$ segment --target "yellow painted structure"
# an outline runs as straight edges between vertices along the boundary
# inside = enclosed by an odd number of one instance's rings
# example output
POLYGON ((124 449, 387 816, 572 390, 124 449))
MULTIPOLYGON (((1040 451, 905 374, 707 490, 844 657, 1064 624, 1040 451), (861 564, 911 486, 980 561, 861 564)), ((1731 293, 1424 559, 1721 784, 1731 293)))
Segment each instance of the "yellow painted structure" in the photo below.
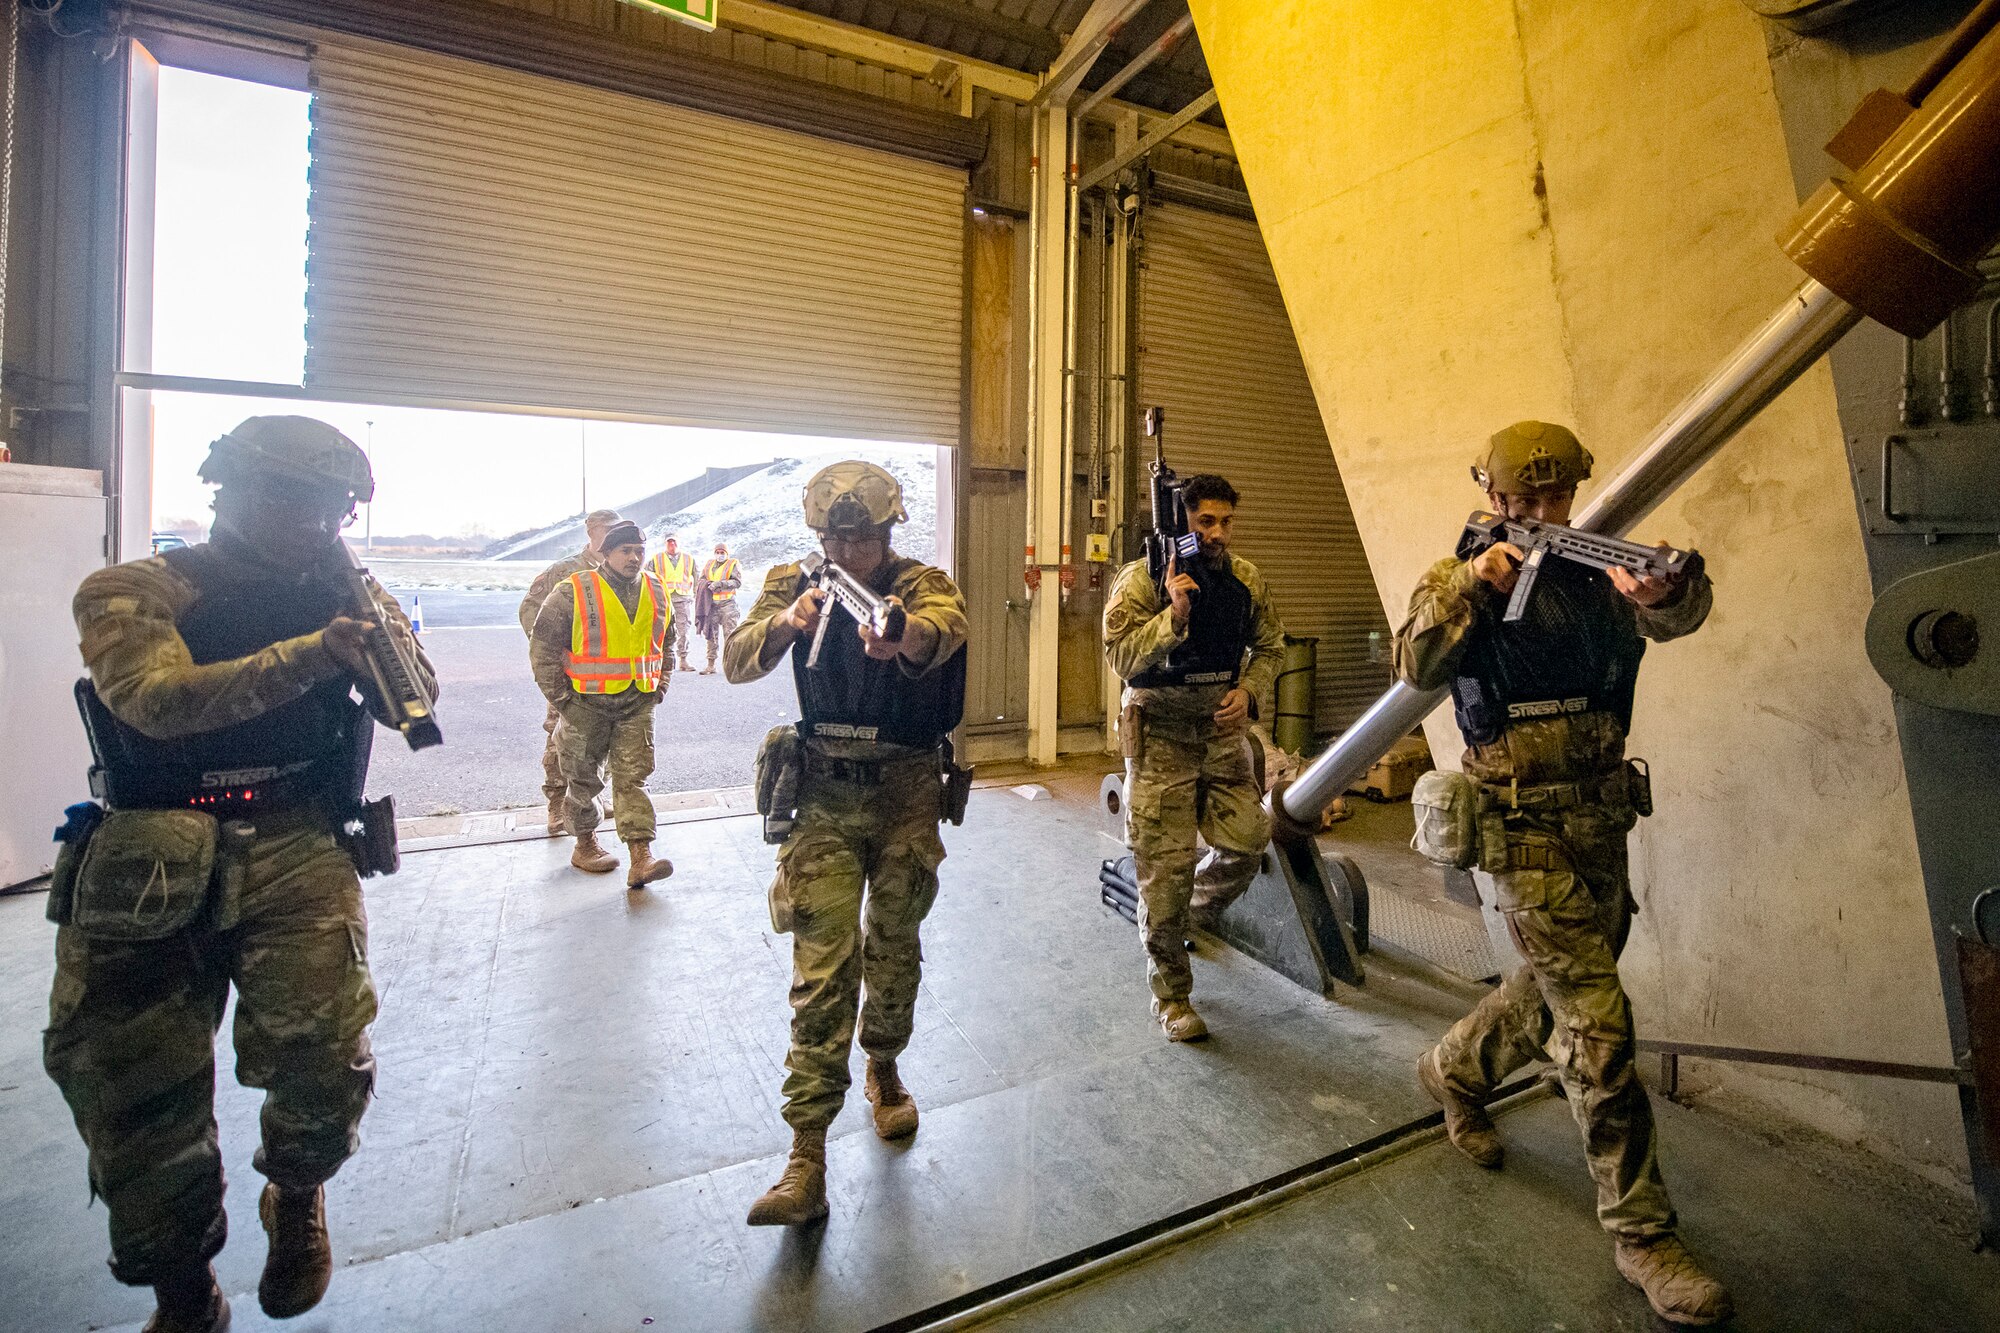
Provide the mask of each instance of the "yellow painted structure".
MULTIPOLYGON (((1659 420, 1800 280, 1771 238, 1798 205, 1761 25, 1738 0, 1467 0, 1444 6, 1393 0, 1192 0, 1197 26, 1363 538, 1393 623, 1422 568, 1447 551, 1478 496, 1466 472, 1476 444, 1501 425, 1530 416, 1572 423, 1609 476, 1659 420)), ((1634 839, 1635 881, 1643 910, 1626 960, 1642 1035, 1932 1064, 1951 1059, 1889 694, 1865 660, 1861 631, 1871 596, 1828 369, 1810 372, 1633 535, 1701 548, 1717 581, 1717 609, 1703 633, 1648 655, 1632 749, 1653 761, 1659 810, 1634 839)), ((1825 1129, 1935 1171, 1964 1169, 1955 1097, 1942 1087, 1729 1067, 1717 1079, 1825 1129)), ((1446 709, 1428 723, 1434 751, 1454 757, 1462 747, 1446 709)))

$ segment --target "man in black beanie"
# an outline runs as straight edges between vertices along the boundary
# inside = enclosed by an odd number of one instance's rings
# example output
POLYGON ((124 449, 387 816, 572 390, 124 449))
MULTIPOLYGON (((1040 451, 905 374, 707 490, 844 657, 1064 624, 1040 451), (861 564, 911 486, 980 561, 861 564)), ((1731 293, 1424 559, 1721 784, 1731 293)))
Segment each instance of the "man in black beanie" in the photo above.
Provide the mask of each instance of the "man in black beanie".
POLYGON ((595 832, 600 816, 596 802, 608 766, 617 834, 630 850, 627 884, 634 891, 673 873, 670 861, 652 855, 657 816, 643 785, 654 769, 654 711, 666 690, 665 651, 671 628, 672 605, 656 574, 645 568, 645 535, 635 523, 621 520, 600 539, 602 562, 593 570, 579 570, 554 586, 535 619, 530 658, 537 684, 559 715, 555 741, 566 789, 566 821, 576 840, 571 864, 589 873, 608 873, 618 866, 614 856, 599 846, 595 832))

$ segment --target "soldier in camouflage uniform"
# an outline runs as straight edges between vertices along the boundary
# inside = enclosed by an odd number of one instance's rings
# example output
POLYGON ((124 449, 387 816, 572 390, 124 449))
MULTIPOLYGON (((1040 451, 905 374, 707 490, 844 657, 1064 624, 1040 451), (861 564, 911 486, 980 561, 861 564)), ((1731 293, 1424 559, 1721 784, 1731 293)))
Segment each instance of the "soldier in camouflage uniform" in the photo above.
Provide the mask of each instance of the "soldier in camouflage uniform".
MULTIPOLYGON (((354 1150, 375 1073, 367 1032, 377 1007, 366 958, 366 921, 356 867, 333 834, 359 797, 369 721, 350 693, 356 682, 374 710, 362 645, 375 623, 348 618, 339 529, 374 491, 365 455, 334 428, 304 417, 252 417, 215 443, 200 475, 219 487, 211 542, 92 573, 73 599, 83 655, 120 757, 104 757, 114 810, 181 812, 194 805, 233 823, 223 853, 233 866, 226 912, 212 883, 190 922, 158 939, 88 933, 89 876, 50 898, 60 922, 44 1064, 65 1095, 88 1150, 91 1192, 107 1203, 114 1277, 157 1290, 149 1333, 182 1333, 226 1327, 229 1311, 209 1263, 225 1242, 224 1182, 213 1110, 214 1040, 232 984, 238 993, 234 1037, 239 1082, 266 1090, 256 1168, 269 1178, 259 1205, 270 1248, 258 1296, 274 1318, 298 1315, 318 1302, 332 1273, 322 1187, 354 1150)), ((396 602, 371 582, 378 618, 411 649, 427 688, 436 683, 396 602)))
POLYGON ((740 563, 729 554, 725 543, 719 541, 714 545, 712 558, 703 564, 697 585, 697 601, 706 600, 707 610, 699 626, 707 644, 707 664, 700 674, 712 674, 716 668, 719 645, 725 644, 740 623, 741 615, 737 600, 742 581, 740 563))
POLYGON ((774 567, 748 617, 726 642, 725 673, 734 684, 762 678, 790 653, 801 704, 802 767, 795 826, 780 850, 771 901, 774 928, 793 934, 792 1038, 783 1090, 794 1143, 784 1175, 749 1211, 750 1225, 804 1223, 826 1215, 825 1138, 850 1084, 849 1063, 859 1009, 860 1044, 868 1056, 864 1088, 879 1136, 890 1140, 916 1132, 918 1108, 900 1080, 895 1062, 909 1040, 920 979, 919 928, 935 899, 944 849, 937 826, 941 817, 940 746, 963 712, 967 623, 964 598, 946 573, 891 550, 890 529, 907 518, 896 479, 874 465, 845 461, 821 470, 804 489, 805 519, 819 534, 827 558, 906 610, 907 624, 896 640, 883 639, 811 586, 798 563, 774 567), (824 617, 831 617, 817 667, 807 668, 808 646, 824 617))
MULTIPOLYGON (((1394 645, 1396 670, 1403 682, 1425 691, 1450 684, 1467 746, 1462 767, 1480 786, 1482 858, 1511 935, 1526 961, 1419 1061, 1418 1080, 1444 1109, 1451 1141, 1482 1167, 1499 1168, 1504 1150, 1483 1104, 1517 1068, 1552 1056, 1584 1140, 1602 1224, 1614 1237, 1616 1265, 1665 1319, 1701 1326, 1729 1317, 1728 1293, 1696 1265, 1675 1234, 1676 1219, 1659 1170, 1650 1105, 1635 1066, 1633 1019, 1616 967, 1635 906, 1629 887, 1626 841, 1643 778, 1624 761, 1634 684, 1645 640, 1666 641, 1697 630, 1713 605, 1705 573, 1670 581, 1548 559, 1524 618, 1510 624, 1500 619, 1524 555, 1504 541, 1469 559, 1441 560, 1420 581, 1394 645)), ((1473 469, 1491 510, 1511 518, 1566 523, 1578 483, 1589 475, 1591 457, 1568 429, 1525 421, 1496 434, 1473 469)))
MULTIPOLYGON (((535 621, 545 600, 557 584, 578 572, 594 569, 602 559, 599 545, 605 532, 622 520, 615 510, 603 509, 591 512, 585 519, 586 545, 581 551, 556 561, 537 574, 520 603, 517 614, 525 634, 532 643, 535 621)), ((544 779, 542 787, 547 805, 547 828, 551 836, 568 831, 566 821, 566 785, 558 757, 556 732, 561 718, 552 704, 547 710, 543 726, 547 738, 543 757, 544 779)))
POLYGON ((1111 669, 1126 682, 1119 730, 1127 768, 1127 830, 1138 878, 1139 920, 1155 1016, 1172 1042, 1203 1039, 1208 1029, 1189 1001, 1192 979, 1183 941, 1189 924, 1211 930, 1222 911, 1248 888, 1272 830, 1252 761, 1248 728, 1281 666, 1284 631, 1263 578, 1252 564, 1228 550, 1237 493, 1225 479, 1208 474, 1187 477, 1181 492, 1201 551, 1186 569, 1170 563, 1164 593, 1142 558, 1119 572, 1104 612, 1104 639, 1111 669), (1197 876, 1197 830, 1212 848, 1197 876))
POLYGON ((629 850, 628 888, 638 889, 672 875, 672 863, 651 853, 658 817, 643 785, 654 769, 654 715, 670 680, 665 654, 672 613, 665 589, 645 566, 645 538, 636 524, 624 520, 603 534, 601 562, 594 570, 579 570, 554 585, 535 621, 529 654, 536 683, 562 720, 555 733, 559 760, 566 787, 565 823, 575 836, 572 865, 589 873, 609 873, 617 860, 597 844, 598 797, 609 769, 615 830, 629 850))

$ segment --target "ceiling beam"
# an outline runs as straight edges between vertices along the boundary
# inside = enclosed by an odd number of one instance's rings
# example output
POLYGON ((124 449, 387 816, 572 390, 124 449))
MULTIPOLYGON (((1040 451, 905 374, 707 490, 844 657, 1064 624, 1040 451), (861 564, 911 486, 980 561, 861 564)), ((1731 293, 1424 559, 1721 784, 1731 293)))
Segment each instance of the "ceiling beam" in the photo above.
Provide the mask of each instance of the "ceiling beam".
POLYGON ((1047 69, 1035 103, 1066 104, 1104 51, 1152 0, 1096 0, 1077 28, 1063 44, 1059 55, 1047 69))
MULTIPOLYGON (((1056 59, 1062 48, 1061 38, 1048 29, 958 0, 895 0, 895 10, 972 29, 984 36, 1026 47, 1029 53, 1029 69, 1044 69, 1056 59)), ((725 20, 730 6, 726 4, 721 7, 725 20)))

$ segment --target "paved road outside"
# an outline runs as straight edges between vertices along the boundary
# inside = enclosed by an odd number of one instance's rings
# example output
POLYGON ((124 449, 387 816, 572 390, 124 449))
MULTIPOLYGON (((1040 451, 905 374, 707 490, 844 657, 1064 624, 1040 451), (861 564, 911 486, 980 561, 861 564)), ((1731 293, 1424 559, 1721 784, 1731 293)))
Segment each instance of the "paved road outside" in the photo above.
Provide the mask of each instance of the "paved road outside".
MULTIPOLYGON (((440 675, 439 721, 446 744, 414 753, 390 733, 378 729, 369 783, 370 795, 394 794, 400 817, 540 806, 543 700, 529 677, 526 642, 515 619, 519 593, 427 590, 422 592, 426 629, 422 640, 440 675)), ((757 746, 769 728, 797 717, 789 671, 781 670, 752 685, 731 686, 721 677, 676 672, 656 718, 657 769, 647 788, 660 793, 748 785, 757 746)), ((408 590, 396 590, 407 611, 412 601, 408 590)))

